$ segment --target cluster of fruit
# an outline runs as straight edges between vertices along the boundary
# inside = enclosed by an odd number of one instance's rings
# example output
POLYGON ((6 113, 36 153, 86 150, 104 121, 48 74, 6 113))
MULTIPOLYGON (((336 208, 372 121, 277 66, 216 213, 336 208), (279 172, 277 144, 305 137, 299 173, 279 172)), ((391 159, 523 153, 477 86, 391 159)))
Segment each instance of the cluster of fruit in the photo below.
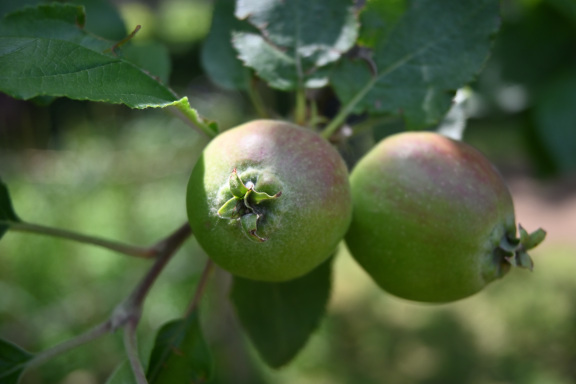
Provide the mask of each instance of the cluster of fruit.
POLYGON ((532 262, 526 251, 543 240, 545 233, 541 229, 529 235, 521 226, 517 237, 512 197, 500 174, 482 154, 468 145, 431 132, 407 132, 387 137, 361 159, 350 174, 342 158, 330 143, 312 131, 284 122, 269 120, 256 120, 229 130, 216 137, 206 148, 191 175, 187 193, 187 206, 189 221, 199 243, 215 263, 233 274, 255 280, 279 282, 296 278, 309 272, 332 255, 343 238, 352 255, 381 288, 399 297, 422 302, 448 302, 469 296, 503 275, 514 265, 532 269, 532 262))

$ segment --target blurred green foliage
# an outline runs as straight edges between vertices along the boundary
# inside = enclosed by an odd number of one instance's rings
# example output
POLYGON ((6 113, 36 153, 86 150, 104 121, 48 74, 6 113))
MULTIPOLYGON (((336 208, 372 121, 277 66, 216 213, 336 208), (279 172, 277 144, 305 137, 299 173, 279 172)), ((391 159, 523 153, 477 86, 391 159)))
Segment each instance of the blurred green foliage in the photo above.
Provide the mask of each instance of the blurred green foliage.
MULTIPOLYGON (((225 273, 215 272, 204 301, 202 321, 210 347, 216 358, 216 383, 328 383, 332 384, 371 383, 569 384, 574 382, 576 351, 576 292, 574 246, 547 242, 533 254, 536 264, 535 273, 516 271, 478 295, 450 305, 433 306, 408 303, 383 294, 354 263, 344 249, 336 259, 335 285, 328 317, 295 362, 277 372, 265 367, 243 335, 227 300, 229 280, 225 273)), ((186 221, 184 197, 188 175, 207 140, 177 119, 160 111, 129 111, 125 107, 59 100, 46 107, 0 97, 0 174, 8 185, 18 214, 27 220, 142 245, 152 244, 186 221)), ((506 0, 502 2, 503 26, 495 43, 494 54, 475 84, 466 139, 484 152, 508 175, 519 173, 551 177, 575 174, 574 108, 576 97, 573 84, 576 65, 576 19, 571 0, 506 0)), ((83 332, 106 317, 144 273, 151 262, 132 259, 105 250, 41 236, 8 232, 0 243, 0 336, 35 352, 83 332)), ((121 2, 119 6, 129 32, 138 24, 144 25, 136 40, 165 42, 174 61, 170 82, 200 111, 228 128, 253 117, 253 111, 240 93, 222 91, 207 82, 199 63, 200 44, 207 31, 211 2, 166 0, 157 2, 121 2)), ((193 293, 206 257, 192 239, 180 251, 151 291, 139 329, 143 357, 149 352, 157 330, 166 322, 182 315, 193 293)), ((120 337, 113 334, 50 362, 27 375, 24 383, 101 383, 124 358, 120 337)), ((285 100, 274 93, 266 100, 285 100)))
POLYGON ((496 38, 492 56, 481 75, 474 85, 475 94, 471 114, 473 118, 469 126, 466 139, 476 144, 485 152, 513 165, 516 169, 522 168, 540 177, 566 176, 576 173, 576 153, 574 149, 576 126, 574 113, 575 89, 570 84, 576 73, 576 18, 574 12, 574 2, 570 0, 502 0, 502 27, 496 38))

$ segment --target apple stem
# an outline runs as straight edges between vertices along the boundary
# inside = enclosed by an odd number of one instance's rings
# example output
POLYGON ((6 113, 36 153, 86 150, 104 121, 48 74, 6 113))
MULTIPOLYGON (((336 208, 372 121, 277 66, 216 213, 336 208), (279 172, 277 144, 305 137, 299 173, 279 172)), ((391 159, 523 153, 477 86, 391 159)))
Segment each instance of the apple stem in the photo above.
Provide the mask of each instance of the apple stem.
POLYGON ((261 118, 269 118, 270 116, 266 108, 261 95, 260 94, 257 87, 257 80, 254 78, 252 78, 247 86, 246 86, 249 98, 257 114, 261 118))
POLYGON ((329 139, 338 129, 346 120, 348 116, 352 113, 357 104, 364 98, 369 91, 373 88, 377 81, 377 77, 372 77, 361 90, 346 104, 332 120, 323 130, 321 134, 325 139, 329 139))
POLYGON ((302 86, 297 90, 296 95, 295 120, 296 124, 301 126, 305 126, 306 122, 306 97, 305 90, 302 86))

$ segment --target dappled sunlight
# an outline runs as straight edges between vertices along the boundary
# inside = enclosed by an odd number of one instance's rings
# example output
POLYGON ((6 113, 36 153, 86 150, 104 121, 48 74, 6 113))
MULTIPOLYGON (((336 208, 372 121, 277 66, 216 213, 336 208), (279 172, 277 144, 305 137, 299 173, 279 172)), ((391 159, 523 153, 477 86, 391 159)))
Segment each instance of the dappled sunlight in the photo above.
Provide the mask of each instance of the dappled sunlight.
MULTIPOLYGON (((0 2, 0 68, 0 117, 0 384, 9 381, 30 365, 20 384, 127 384, 139 370, 137 360, 151 384, 157 369, 164 383, 181 374, 190 382, 225 384, 573 384, 576 377, 576 193, 574 30, 576 15, 568 0, 453 0, 385 1, 97 0, 0 2), (489 273, 471 273, 452 284, 425 285, 431 269, 413 267, 440 248, 430 264, 439 274, 458 275, 455 260, 467 260, 461 267, 482 266, 464 250, 466 235, 481 233, 474 219, 511 211, 506 187, 485 188, 503 181, 510 188, 517 222, 530 233, 541 227, 548 232, 545 241, 532 251, 536 236, 516 242, 487 225, 493 244, 484 235, 470 241, 472 251, 480 241, 494 259, 531 266, 521 251, 529 247, 534 270, 515 268, 471 296, 448 303, 431 304, 406 300, 383 291, 350 253, 345 243, 348 207, 367 217, 385 205, 382 196, 402 199, 401 219, 419 213, 391 229, 380 215, 360 228, 360 251, 376 260, 399 243, 392 265, 365 264, 376 277, 393 270, 383 282, 425 287, 419 300, 448 300, 470 281, 484 282, 489 273), (349 173, 381 140, 401 131, 436 131, 475 147, 489 160, 481 166, 460 143, 451 140, 440 146, 442 163, 425 156, 378 175, 369 170, 363 186, 349 173), (269 237, 265 224, 284 228, 282 242, 269 254, 214 230, 203 217, 188 182, 197 163, 200 170, 190 185, 205 190, 217 167, 228 168, 213 190, 226 191, 228 206, 217 213, 259 240, 269 237), (241 132, 225 146, 219 141, 239 125, 262 118, 302 125, 293 131, 310 134, 293 149, 282 124, 260 145, 241 132), (235 277, 214 263, 221 254, 242 266, 286 261, 273 273, 264 268, 251 276, 264 282, 235 277), (266 161, 266 177, 223 160, 233 155, 244 164, 266 161), (308 274, 320 252, 327 257, 340 240, 336 255, 308 274), (291 187, 274 187, 282 171, 290 175, 291 187), (357 203, 376 190, 364 213, 357 203), (57 357, 51 347, 72 340, 57 357), (399 188, 401 178, 409 181, 415 193, 399 188), (278 216, 267 208, 286 202, 278 216), (457 204, 464 199, 475 209, 468 211, 457 204), (338 166, 338 187, 333 186, 335 162, 338 166), (129 377, 114 376, 120 366, 129 377), (359 196, 348 197, 349 183, 359 196), (406 275, 392 268, 404 264, 406 275), (213 374, 208 382, 194 377, 213 374), (32 6, 8 15, 25 3, 32 6)), ((353 250, 354 229, 346 234, 353 250)))

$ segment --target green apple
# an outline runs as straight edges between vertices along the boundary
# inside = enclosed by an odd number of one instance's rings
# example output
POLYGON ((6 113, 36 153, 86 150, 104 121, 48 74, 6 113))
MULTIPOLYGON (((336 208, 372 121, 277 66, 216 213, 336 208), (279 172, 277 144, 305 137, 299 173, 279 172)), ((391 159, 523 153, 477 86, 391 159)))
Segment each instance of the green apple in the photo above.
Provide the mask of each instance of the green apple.
POLYGON ((224 269, 238 276, 261 281, 286 281, 306 274, 331 256, 346 232, 350 222, 352 206, 347 168, 341 157, 330 143, 312 131, 286 122, 270 120, 256 120, 226 131, 211 141, 192 171, 187 192, 187 207, 189 222, 200 245, 214 262, 224 269))
POLYGON ((532 269, 532 262, 526 251, 542 241, 545 233, 540 229, 530 236, 521 228, 521 239, 517 238, 514 208, 511 194, 499 172, 479 151, 468 145, 431 132, 407 132, 388 137, 379 143, 358 162, 350 177, 353 202, 353 220, 345 239, 351 254, 381 288, 390 293, 406 299, 425 302, 448 302, 469 296, 479 291, 489 283, 505 275, 513 264, 532 269))

